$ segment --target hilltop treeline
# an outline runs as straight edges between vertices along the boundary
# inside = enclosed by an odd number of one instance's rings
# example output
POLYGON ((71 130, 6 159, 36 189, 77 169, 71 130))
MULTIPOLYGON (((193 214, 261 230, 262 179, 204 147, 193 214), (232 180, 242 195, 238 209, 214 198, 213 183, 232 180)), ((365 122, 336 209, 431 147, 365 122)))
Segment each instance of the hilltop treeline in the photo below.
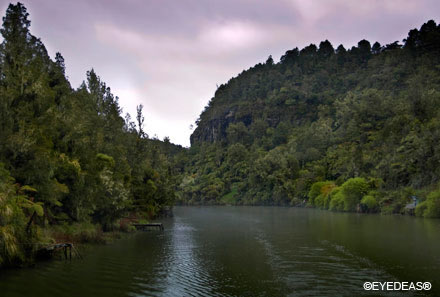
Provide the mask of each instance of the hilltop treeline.
POLYGON ((30 23, 26 9, 22 4, 9 5, 0 31, 4 39, 0 49, 0 266, 18 262, 31 253, 37 243, 49 239, 41 229, 48 226, 86 222, 99 225, 105 230, 113 230, 118 219, 133 212, 143 217, 153 216, 161 212, 162 208, 173 204, 175 183, 173 162, 174 156, 182 149, 167 142, 151 139, 143 130, 142 106, 138 106, 136 125, 129 116, 122 118, 118 98, 113 95, 110 89, 93 70, 87 72, 86 81, 76 90, 72 88, 65 74, 64 58, 58 52, 54 60, 50 58, 42 42, 29 31, 30 23))
POLYGON ((386 45, 362 40, 354 48, 346 49, 341 45, 336 48, 327 40, 317 46, 312 44, 300 50, 296 48, 285 53, 277 64, 270 56, 265 63, 258 64, 221 85, 197 121, 197 127, 191 137, 188 165, 180 187, 180 202, 193 204, 305 205, 349 211, 401 213, 414 195, 422 202, 416 214, 428 216, 440 216, 440 195, 437 191, 440 174, 440 46, 440 27, 432 19, 418 29, 412 29, 402 44, 396 41, 386 45))

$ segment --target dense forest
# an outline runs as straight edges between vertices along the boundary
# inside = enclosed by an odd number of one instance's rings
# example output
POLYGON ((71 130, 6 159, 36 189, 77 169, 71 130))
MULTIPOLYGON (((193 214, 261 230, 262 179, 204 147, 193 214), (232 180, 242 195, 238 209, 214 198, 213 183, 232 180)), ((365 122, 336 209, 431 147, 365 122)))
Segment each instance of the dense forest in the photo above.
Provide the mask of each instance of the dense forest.
POLYGON ((427 217, 440 217, 440 27, 431 19, 419 29, 412 29, 402 44, 397 41, 384 45, 363 40, 349 50, 340 45, 336 48, 326 39, 317 46, 312 44, 300 50, 295 48, 286 52, 276 64, 271 57, 238 75, 219 87, 196 123, 197 127, 191 137, 191 147, 179 192, 179 204, 281 205, 307 206, 342 211, 401 213, 415 211, 404 207, 415 199, 418 204, 414 214, 427 217))
POLYGON ((78 89, 72 88, 65 74, 64 58, 58 52, 52 61, 41 40, 31 34, 29 16, 25 7, 21 3, 9 5, 0 30, 3 38, 0 48, 0 266, 15 265, 31 257, 39 246, 76 233, 87 239, 95 233, 128 228, 126 218, 153 218, 176 203, 186 204, 257 205, 286 205, 312 207, 342 211, 394 213, 410 213, 425 217, 440 217, 440 78, 440 26, 432 20, 409 32, 402 45, 397 41, 384 45, 363 40, 349 50, 339 45, 335 50, 329 41, 287 51, 277 63, 270 57, 220 86, 196 122, 197 127, 191 137, 191 147, 187 149, 148 136, 144 127, 143 106, 139 105, 134 119, 127 113, 124 117, 118 99, 92 68, 86 74, 86 79, 78 89), (415 199, 418 203, 415 209, 404 207, 415 199))
POLYGON ((174 156, 183 149, 172 144, 166 138, 164 142, 151 138, 144 132, 142 106, 138 106, 135 123, 128 114, 123 119, 118 100, 93 69, 87 72, 86 81, 76 90, 72 88, 65 74, 64 59, 59 52, 52 61, 41 40, 30 33, 27 9, 20 3, 9 6, 0 31, 4 39, 0 49, 0 266, 19 263, 32 254, 39 243, 51 242, 54 232, 47 232, 58 226, 65 226, 57 229, 60 233, 72 232, 72 225, 78 232, 89 231, 97 232, 121 228, 119 219, 129 215, 144 218, 152 217, 174 203, 175 177, 174 156))

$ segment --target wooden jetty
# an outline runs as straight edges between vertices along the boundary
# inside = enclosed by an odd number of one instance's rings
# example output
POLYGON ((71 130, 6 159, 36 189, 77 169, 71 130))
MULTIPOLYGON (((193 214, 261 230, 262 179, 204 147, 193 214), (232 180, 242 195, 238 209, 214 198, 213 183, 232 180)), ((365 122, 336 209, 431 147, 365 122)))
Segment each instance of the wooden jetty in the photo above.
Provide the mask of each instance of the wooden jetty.
POLYGON ((138 230, 146 231, 151 229, 155 229, 156 228, 162 231, 164 230, 163 224, 161 223, 149 223, 145 224, 133 223, 132 225, 138 230))

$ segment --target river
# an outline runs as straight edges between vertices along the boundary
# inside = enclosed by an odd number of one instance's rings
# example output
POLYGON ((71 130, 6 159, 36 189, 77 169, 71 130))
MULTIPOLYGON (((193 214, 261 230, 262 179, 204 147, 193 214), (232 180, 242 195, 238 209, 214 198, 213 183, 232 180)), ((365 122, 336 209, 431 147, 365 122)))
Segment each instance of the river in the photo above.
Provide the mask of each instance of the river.
POLYGON ((373 294, 391 296, 423 296, 427 294, 440 296, 440 220, 421 219, 404 216, 390 216, 337 213, 312 209, 273 207, 175 207, 173 218, 163 220, 165 231, 140 232, 108 245, 88 247, 84 252, 84 259, 58 260, 38 263, 35 268, 0 271, 0 296, 38 297, 43 296, 275 296, 365 296, 373 294), (363 282, 389 281, 432 282, 431 291, 383 292, 364 291, 363 282))

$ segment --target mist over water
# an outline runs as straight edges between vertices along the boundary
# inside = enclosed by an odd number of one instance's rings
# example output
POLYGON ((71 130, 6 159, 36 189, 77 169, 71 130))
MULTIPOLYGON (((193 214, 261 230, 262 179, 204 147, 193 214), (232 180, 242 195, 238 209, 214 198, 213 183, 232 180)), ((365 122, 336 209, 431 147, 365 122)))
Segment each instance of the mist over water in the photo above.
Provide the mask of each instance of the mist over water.
MULTIPOLYGON (((40 263, 34 268, 2 271, 0 275, 0 296, 223 296, 339 296, 368 295, 373 294, 363 290, 363 283, 367 281, 431 281, 433 288, 429 293, 435 295, 439 293, 440 283, 440 221, 408 217, 348 214, 308 209, 269 207, 175 207, 174 218, 164 220, 165 232, 140 232, 106 246, 93 246, 84 250, 84 260, 75 259, 71 261, 58 260, 40 263)), ((401 296, 402 292, 378 292, 377 296, 401 296)), ((403 296, 423 296, 427 292, 406 292, 403 296)))

